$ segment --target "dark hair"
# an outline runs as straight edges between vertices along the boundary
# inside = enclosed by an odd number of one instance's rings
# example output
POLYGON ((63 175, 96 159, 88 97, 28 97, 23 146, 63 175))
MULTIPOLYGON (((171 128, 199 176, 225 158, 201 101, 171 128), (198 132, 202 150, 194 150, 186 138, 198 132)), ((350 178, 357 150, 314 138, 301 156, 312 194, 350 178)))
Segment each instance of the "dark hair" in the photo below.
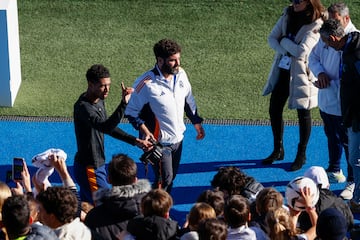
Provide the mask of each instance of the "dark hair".
POLYGON ((310 6, 311 4, 313 10, 312 19, 314 21, 322 17, 325 11, 325 9, 320 0, 307 0, 310 2, 310 6))
POLYGON ((6 199, 2 208, 2 221, 8 233, 11 238, 15 238, 26 235, 27 231, 29 230, 29 226, 30 210, 28 203, 24 195, 14 195, 16 196, 11 196, 6 199))
POLYGON ((203 202, 207 203, 214 208, 217 217, 223 214, 225 202, 224 199, 224 195, 222 191, 215 189, 213 190, 206 190, 201 193, 198 197, 197 202, 203 202))
POLYGON ((96 83, 100 81, 100 79, 104 78, 108 78, 110 77, 110 73, 108 69, 101 64, 94 64, 88 69, 86 74, 86 78, 88 82, 96 83))
POLYGON ((227 167, 223 167, 219 168, 218 172, 215 174, 211 182, 211 186, 214 188, 218 188, 221 192, 225 190, 229 195, 240 194, 246 184, 249 177, 242 172, 239 168, 233 166, 229 166, 227 167))
POLYGON ((43 191, 39 193, 36 197, 37 200, 43 207, 48 214, 54 214, 58 221, 65 224, 71 222, 76 216, 78 208, 78 200, 75 194, 69 189, 65 187, 59 186, 54 187, 50 187, 43 191))
POLYGON ((162 39, 154 45, 153 49, 155 56, 156 57, 160 57, 164 59, 177 53, 180 53, 181 51, 181 46, 174 41, 169 39, 162 39))
POLYGON ((250 208, 249 204, 246 198, 240 195, 233 195, 225 206, 224 211, 224 217, 226 221, 230 227, 235 228, 245 225, 248 221, 249 220, 250 208))
POLYGON ((142 198, 141 205, 142 214, 146 217, 149 216, 157 216, 164 217, 170 210, 173 204, 173 201, 171 197, 165 190, 159 189, 154 189, 149 192, 142 198))
POLYGON ((125 154, 116 154, 118 155, 114 155, 108 167, 108 173, 109 179, 111 183, 113 186, 117 186, 133 184, 137 176, 137 166, 133 159, 132 159, 125 154))
POLYGON ((213 218, 215 219, 206 219, 200 222, 199 226, 197 231, 199 236, 199 240, 226 240, 227 236, 227 228, 226 224, 223 220, 217 219, 213 218))
MULTIPOLYGON (((305 15, 302 23, 305 24, 309 24, 316 21, 316 20, 320 18, 324 19, 326 17, 325 14, 325 7, 322 5, 321 0, 305 0, 308 2, 306 7, 304 11, 305 15)), ((292 19, 294 17, 296 18, 294 7, 292 4, 288 9, 288 12, 292 19)))
POLYGON ((329 39, 331 35, 334 36, 338 37, 342 37, 345 36, 345 32, 339 20, 335 19, 329 19, 325 21, 319 31, 322 38, 327 39, 329 39))
POLYGON ((30 217, 32 217, 33 221, 33 222, 38 221, 38 214, 39 212, 38 203, 35 198, 33 194, 30 192, 25 195, 29 206, 30 212, 30 217))

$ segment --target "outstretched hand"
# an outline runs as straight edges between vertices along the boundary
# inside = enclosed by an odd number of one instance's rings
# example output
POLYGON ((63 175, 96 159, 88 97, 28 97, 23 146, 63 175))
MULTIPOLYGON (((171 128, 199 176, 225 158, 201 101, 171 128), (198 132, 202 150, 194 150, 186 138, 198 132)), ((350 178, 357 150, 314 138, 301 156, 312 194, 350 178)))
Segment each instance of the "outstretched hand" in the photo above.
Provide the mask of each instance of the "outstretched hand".
POLYGON ((313 197, 310 191, 310 188, 308 187, 303 187, 305 188, 301 189, 300 188, 302 197, 304 199, 305 207, 310 208, 314 207, 313 206, 312 204, 313 200, 313 197))
POLYGON ((129 102, 131 95, 134 90, 133 88, 129 87, 125 87, 124 83, 122 81, 121 85, 122 93, 122 101, 123 101, 127 104, 129 102))
POLYGON ((54 154, 50 154, 48 157, 49 160, 51 165, 53 166, 60 176, 62 180, 67 178, 68 174, 69 176, 66 163, 64 159, 54 154))

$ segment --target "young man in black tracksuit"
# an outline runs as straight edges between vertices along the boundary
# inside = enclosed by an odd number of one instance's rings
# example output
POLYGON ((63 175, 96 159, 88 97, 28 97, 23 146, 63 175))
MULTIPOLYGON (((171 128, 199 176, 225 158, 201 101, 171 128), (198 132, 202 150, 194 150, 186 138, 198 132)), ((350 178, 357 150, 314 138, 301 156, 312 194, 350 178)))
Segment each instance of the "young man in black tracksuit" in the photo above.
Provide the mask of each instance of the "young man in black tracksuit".
POLYGON ((140 139, 128 134, 116 126, 120 123, 120 122, 133 89, 122 86, 122 97, 121 102, 112 115, 107 117, 104 100, 106 99, 109 93, 111 82, 109 69, 100 64, 95 64, 88 69, 86 75, 88 86, 87 91, 82 94, 74 105, 74 123, 77 146, 77 151, 74 162, 74 170, 75 178, 80 188, 80 197, 82 201, 93 203, 92 193, 100 188, 108 188, 106 177, 105 162, 104 133, 132 145, 136 145, 144 149, 152 145, 150 142, 140 139))

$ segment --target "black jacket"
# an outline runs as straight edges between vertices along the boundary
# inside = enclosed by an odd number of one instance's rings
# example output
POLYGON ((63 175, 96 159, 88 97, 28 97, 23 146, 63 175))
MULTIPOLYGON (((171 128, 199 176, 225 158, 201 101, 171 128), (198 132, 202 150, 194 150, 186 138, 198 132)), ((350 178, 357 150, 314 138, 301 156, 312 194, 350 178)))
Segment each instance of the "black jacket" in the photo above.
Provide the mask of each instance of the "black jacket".
MULTIPOLYGON (((352 213, 347 203, 341 198, 336 196, 331 190, 327 189, 320 189, 320 192, 319 199, 315 207, 318 214, 319 214, 324 210, 328 208, 335 208, 341 212, 342 212, 344 216, 347 221, 349 231, 353 227, 354 223, 354 218, 352 213)), ((300 224, 300 228, 303 230, 308 230, 311 226, 311 222, 309 217, 307 213, 303 212, 300 215, 298 220, 300 224)))
POLYGON ((347 35, 350 40, 345 46, 343 50, 342 58, 343 60, 341 82, 340 91, 341 107, 344 124, 345 127, 352 127, 355 132, 360 131, 360 65, 360 32, 353 32, 347 35))
POLYGON ((126 229, 128 220, 129 220, 140 214, 140 207, 141 199, 145 194, 151 190, 151 186, 148 180, 142 179, 133 185, 115 186, 111 189, 101 189, 95 193, 94 200, 96 207, 89 211, 84 222, 91 230, 98 233, 105 239, 116 239, 116 236, 122 231, 126 229))
POLYGON ((261 191, 264 187, 261 183, 255 180, 255 178, 248 176, 247 177, 247 181, 245 185, 241 191, 241 195, 248 199, 250 203, 251 203, 255 202, 257 194, 261 191))
POLYGON ((137 217, 133 219, 128 222, 127 230, 130 234, 134 236, 136 240, 173 240, 177 239, 178 228, 179 230, 178 225, 175 221, 161 217, 157 216, 150 216, 146 217, 137 217))
POLYGON ((75 161, 85 166, 94 166, 96 168, 105 164, 104 143, 104 133, 130 144, 135 145, 136 138, 133 136, 128 134, 116 126, 121 122, 126 105, 123 101, 120 104, 111 116, 107 118, 104 101, 100 100, 96 103, 89 102, 84 93, 83 93, 74 105, 74 114, 73 112, 75 132, 78 150, 75 156, 75 161))

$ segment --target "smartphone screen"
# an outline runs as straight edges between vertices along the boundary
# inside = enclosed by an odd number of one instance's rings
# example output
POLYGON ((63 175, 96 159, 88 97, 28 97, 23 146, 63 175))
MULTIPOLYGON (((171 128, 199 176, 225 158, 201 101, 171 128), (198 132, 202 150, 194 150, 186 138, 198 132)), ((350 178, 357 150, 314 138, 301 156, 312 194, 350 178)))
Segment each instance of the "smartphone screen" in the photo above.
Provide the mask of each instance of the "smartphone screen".
POLYGON ((22 180, 22 176, 21 174, 23 170, 23 164, 24 158, 19 158, 15 157, 13 160, 12 178, 12 180, 16 181, 18 180, 22 180))

